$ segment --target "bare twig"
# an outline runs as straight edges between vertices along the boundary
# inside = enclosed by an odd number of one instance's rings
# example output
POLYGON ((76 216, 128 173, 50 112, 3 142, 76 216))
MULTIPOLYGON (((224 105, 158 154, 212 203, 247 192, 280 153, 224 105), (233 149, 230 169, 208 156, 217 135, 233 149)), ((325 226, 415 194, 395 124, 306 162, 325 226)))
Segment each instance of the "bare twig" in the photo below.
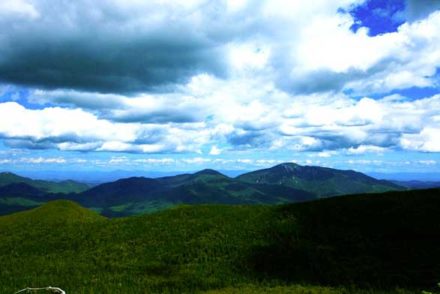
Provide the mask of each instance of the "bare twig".
POLYGON ((48 286, 50 287, 36 288, 28 288, 30 287, 20 290, 14 294, 22 293, 26 293, 32 291, 38 291, 43 290, 50 291, 57 294, 66 294, 66 292, 60 288, 56 287, 54 287, 48 286))

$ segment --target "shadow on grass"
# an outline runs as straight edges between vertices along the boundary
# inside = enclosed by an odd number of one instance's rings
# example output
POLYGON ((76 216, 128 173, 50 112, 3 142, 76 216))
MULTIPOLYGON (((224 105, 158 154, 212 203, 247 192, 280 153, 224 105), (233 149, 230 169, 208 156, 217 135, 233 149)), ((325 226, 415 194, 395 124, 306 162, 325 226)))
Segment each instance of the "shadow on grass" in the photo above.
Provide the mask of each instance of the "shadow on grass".
POLYGON ((248 262, 255 275, 263 279, 276 279, 291 282, 307 283, 336 286, 341 285, 354 285, 358 287, 385 289, 400 287, 418 289, 435 289, 440 277, 440 190, 429 190, 420 192, 388 193, 377 197, 372 195, 353 197, 343 197, 302 204, 282 206, 274 214, 266 229, 267 244, 253 249, 248 262))

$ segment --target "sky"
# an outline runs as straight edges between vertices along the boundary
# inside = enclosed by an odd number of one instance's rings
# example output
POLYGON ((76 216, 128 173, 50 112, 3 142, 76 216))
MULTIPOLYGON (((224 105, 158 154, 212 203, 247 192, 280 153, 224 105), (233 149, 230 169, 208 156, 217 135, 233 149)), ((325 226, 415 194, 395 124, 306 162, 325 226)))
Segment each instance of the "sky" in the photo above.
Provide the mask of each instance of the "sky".
POLYGON ((107 0, 97 1, 1 0, 0 5, 0 170, 41 172, 57 170, 64 172, 122 170, 169 171, 193 171, 205 168, 225 170, 250 170, 272 166, 284 162, 384 173, 440 173, 440 0, 269 0, 107 0))

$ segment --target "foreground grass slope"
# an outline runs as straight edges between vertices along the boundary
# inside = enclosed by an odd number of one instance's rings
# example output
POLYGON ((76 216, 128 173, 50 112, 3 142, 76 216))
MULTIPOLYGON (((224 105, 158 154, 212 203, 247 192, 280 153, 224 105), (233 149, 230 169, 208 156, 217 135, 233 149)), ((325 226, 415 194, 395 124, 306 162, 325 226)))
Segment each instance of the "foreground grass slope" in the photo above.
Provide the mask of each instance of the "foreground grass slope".
POLYGON ((106 219, 69 201, 55 201, 36 209, 12 215, 0 217, 0 293, 11 293, 27 286, 57 285, 71 293, 195 293, 209 291, 216 293, 419 293, 421 289, 431 289, 440 279, 440 225, 437 218, 440 213, 440 197, 439 189, 413 192, 397 192, 373 195, 344 197, 286 206, 236 206, 216 205, 182 206, 150 215, 115 219, 106 219), (397 291, 399 287, 413 290, 397 291), (355 288, 383 290, 354 290, 355 288), (297 284, 317 286, 304 287, 297 284))

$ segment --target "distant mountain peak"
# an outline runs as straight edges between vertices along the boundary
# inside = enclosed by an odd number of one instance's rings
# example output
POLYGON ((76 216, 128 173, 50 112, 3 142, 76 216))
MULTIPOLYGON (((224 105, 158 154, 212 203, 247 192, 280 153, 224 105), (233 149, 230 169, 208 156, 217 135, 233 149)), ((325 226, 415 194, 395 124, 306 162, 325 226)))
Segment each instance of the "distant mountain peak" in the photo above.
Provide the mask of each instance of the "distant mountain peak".
POLYGON ((0 176, 4 176, 15 177, 20 177, 20 178, 22 177, 18 175, 11 172, 0 172, 0 176))
POLYGON ((392 183, 375 179, 358 172, 340 170, 317 166, 303 166, 293 163, 282 163, 271 168, 259 170, 241 175, 237 179, 244 182, 256 184, 282 185, 309 192, 322 197, 327 197, 346 194, 367 193, 379 192, 402 189, 400 187, 392 183))
POLYGON ((200 171, 199 171, 193 174, 196 175, 213 175, 226 176, 221 173, 215 170, 211 169, 204 169, 200 171))
POLYGON ((287 163, 282 163, 271 168, 269 170, 280 171, 284 173, 291 173, 295 171, 299 168, 301 167, 301 166, 295 163, 289 162, 285 162, 287 163))
POLYGON ((299 164, 291 162, 284 162, 286 163, 282 163, 275 166, 272 168, 278 168, 276 167, 283 168, 295 168, 300 166, 299 164))

